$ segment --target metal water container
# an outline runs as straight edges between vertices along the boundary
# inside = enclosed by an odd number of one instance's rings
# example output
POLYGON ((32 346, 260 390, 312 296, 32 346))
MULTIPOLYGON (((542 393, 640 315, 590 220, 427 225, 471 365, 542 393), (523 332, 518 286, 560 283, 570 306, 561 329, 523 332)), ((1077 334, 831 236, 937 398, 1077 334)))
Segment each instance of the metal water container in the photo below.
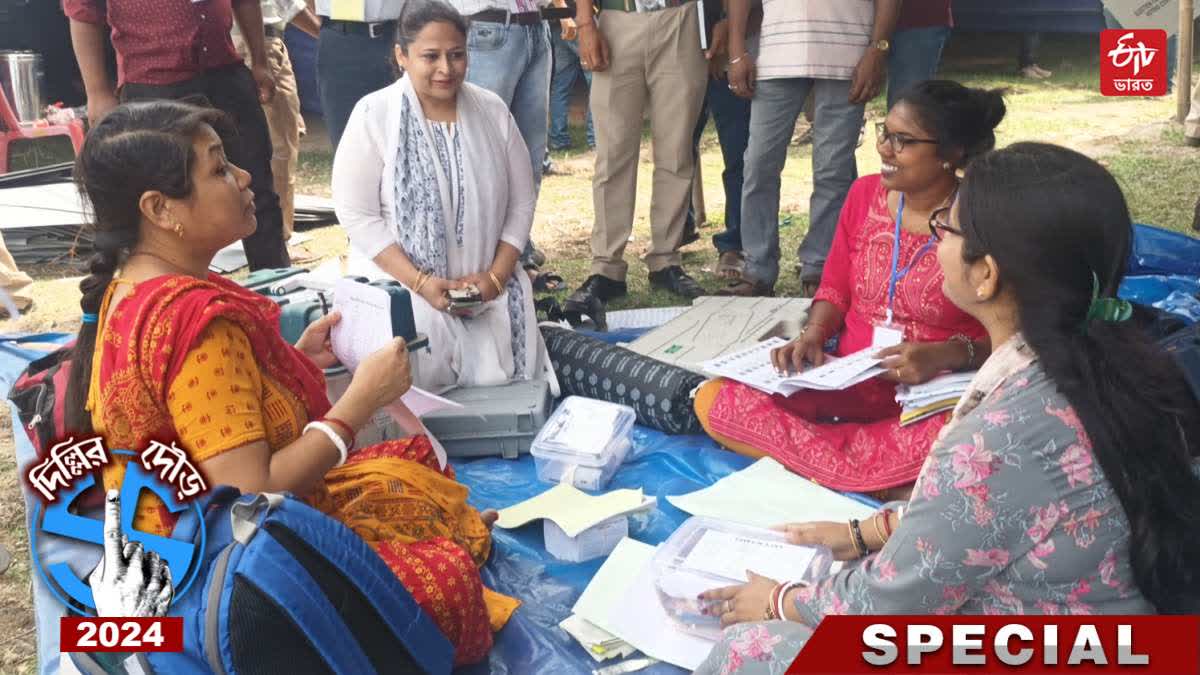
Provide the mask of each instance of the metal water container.
POLYGON ((2 50, 0 54, 0 85, 7 100, 21 123, 32 123, 42 117, 46 104, 43 93, 44 73, 42 56, 36 52, 26 51, 2 50))

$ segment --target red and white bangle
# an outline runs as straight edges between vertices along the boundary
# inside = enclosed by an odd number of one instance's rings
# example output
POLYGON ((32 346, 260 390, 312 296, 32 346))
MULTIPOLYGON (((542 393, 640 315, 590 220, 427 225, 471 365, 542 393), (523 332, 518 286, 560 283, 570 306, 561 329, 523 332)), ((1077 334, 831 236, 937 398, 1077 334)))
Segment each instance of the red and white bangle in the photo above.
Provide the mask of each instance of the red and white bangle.
POLYGON ((788 593, 793 589, 804 586, 805 582, 791 581, 783 584, 779 587, 778 593, 775 599, 775 611, 780 620, 787 620, 785 612, 786 598, 788 593))
POLYGON ((332 417, 323 417, 316 420, 331 424, 343 432, 343 435, 350 439, 348 443, 350 450, 353 451, 356 444, 356 433, 352 427, 347 423, 340 419, 332 417))

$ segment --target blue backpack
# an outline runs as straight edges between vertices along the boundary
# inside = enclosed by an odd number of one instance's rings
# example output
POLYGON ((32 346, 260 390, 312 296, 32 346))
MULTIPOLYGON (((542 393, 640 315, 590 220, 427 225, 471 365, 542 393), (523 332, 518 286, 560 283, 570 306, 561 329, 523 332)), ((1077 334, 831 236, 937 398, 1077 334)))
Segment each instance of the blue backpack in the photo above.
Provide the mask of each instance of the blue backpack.
MULTIPOLYGON (((164 674, 211 673, 218 675, 420 673, 450 673, 454 649, 387 566, 363 540, 346 526, 292 497, 278 494, 240 495, 236 489, 222 486, 206 497, 202 507, 207 533, 202 561, 194 585, 170 607, 169 616, 183 617, 183 652, 122 655, 72 653, 75 664, 83 674, 141 671, 164 674)), ((188 511, 176 526, 173 538, 200 542, 199 520, 188 511)))

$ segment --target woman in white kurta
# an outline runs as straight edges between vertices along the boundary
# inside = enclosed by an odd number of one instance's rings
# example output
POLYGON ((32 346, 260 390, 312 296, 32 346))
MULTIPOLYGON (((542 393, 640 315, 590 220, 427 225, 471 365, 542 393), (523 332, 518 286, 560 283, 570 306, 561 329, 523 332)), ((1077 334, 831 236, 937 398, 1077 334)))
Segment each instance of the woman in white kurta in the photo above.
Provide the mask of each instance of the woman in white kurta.
POLYGON ((336 152, 333 168, 333 193, 337 214, 351 241, 353 273, 394 278, 412 291, 417 330, 429 336, 433 358, 421 360, 414 385, 438 391, 455 386, 483 386, 539 377, 553 378, 536 320, 531 282, 520 270, 517 259, 529 236, 536 198, 527 149, 507 107, 495 94, 464 81, 467 61, 466 22, 457 12, 441 3, 424 3, 404 12, 398 23, 395 52, 404 74, 395 84, 361 98, 353 111, 336 152), (447 290, 475 285, 482 293, 485 304, 467 314, 450 312, 447 290))

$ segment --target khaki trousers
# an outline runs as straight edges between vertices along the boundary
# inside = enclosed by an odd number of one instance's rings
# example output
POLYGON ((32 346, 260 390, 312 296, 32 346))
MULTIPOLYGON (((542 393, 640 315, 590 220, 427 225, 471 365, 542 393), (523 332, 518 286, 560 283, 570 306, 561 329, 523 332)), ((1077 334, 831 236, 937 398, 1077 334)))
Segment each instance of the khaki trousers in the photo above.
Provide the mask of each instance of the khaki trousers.
MULTIPOLYGON (((305 129, 301 114, 296 80, 284 41, 280 38, 264 38, 270 69, 275 80, 276 92, 271 102, 262 106, 269 126, 272 148, 271 165, 275 190, 279 197, 283 220, 284 241, 291 237, 294 223, 294 173, 298 163, 299 140, 305 129)), ((251 60, 247 45, 240 36, 235 36, 234 41, 236 47, 248 67, 251 60)))
POLYGON ((596 157, 593 187, 595 218, 591 242, 593 257, 591 272, 619 281, 626 279, 627 265, 622 256, 632 230, 643 122, 648 111, 651 125, 654 167, 650 213, 652 241, 644 262, 651 272, 682 264, 679 252, 695 169, 695 160, 692 137, 707 82, 706 62, 700 48, 696 3, 690 2, 683 6, 644 13, 604 10, 599 17, 601 31, 610 48, 610 69, 593 74, 590 101, 596 140, 596 157))
POLYGON ((1190 111, 1185 121, 1185 135, 1191 138, 1200 138, 1200 83, 1198 83, 1192 92, 1190 111))

